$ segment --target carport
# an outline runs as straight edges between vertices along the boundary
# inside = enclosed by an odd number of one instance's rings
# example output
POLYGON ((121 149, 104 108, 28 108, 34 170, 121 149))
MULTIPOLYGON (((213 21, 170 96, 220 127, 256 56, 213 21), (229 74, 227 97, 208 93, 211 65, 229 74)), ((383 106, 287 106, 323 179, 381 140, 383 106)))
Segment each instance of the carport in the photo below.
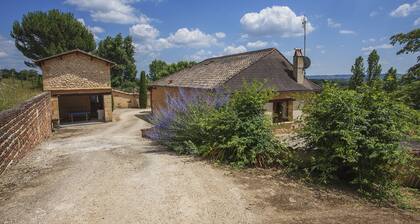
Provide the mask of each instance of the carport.
POLYGON ((79 122, 98 121, 104 121, 104 102, 102 94, 73 94, 69 95, 62 95, 58 96, 58 102, 60 118, 60 124, 79 122))

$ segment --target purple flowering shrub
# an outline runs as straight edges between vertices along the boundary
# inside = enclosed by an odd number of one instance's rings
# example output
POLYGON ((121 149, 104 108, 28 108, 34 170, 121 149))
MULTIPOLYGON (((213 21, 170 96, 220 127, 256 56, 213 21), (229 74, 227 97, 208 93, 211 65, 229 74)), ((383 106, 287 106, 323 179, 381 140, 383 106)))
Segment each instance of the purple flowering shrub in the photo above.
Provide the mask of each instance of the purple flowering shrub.
POLYGON ((263 108, 273 92, 262 88, 262 84, 257 83, 249 84, 245 83, 242 89, 231 93, 223 89, 212 92, 181 92, 179 97, 173 99, 167 98, 168 109, 160 111, 152 120, 154 127, 150 137, 171 149, 183 154, 192 154, 239 166, 268 166, 281 163, 280 159, 284 157, 286 150, 274 137, 271 131, 271 124, 265 116, 263 108))

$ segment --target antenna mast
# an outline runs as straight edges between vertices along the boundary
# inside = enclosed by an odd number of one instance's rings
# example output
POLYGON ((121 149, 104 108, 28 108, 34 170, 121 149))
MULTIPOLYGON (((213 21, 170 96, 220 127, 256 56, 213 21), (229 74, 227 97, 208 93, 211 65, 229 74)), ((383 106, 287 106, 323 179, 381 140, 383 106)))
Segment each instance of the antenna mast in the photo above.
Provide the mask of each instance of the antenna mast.
POLYGON ((307 20, 305 15, 303 15, 302 23, 304 31, 304 48, 303 55, 306 56, 306 28, 307 20))

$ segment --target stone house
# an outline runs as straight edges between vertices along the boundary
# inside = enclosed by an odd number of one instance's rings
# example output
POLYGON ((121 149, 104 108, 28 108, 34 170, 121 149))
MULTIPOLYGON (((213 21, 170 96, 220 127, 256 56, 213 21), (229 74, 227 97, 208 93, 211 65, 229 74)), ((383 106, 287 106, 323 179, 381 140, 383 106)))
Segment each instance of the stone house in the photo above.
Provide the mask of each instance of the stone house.
POLYGON ((80 50, 76 49, 35 61, 36 64, 41 68, 43 75, 43 90, 51 93, 51 98, 52 120, 55 125, 67 122, 100 120, 101 121, 112 121, 112 93, 110 77, 110 71, 114 63, 110 61, 80 50))
POLYGON ((241 88, 244 82, 258 81, 264 83, 264 87, 272 89, 277 92, 276 96, 265 104, 266 114, 272 117, 273 123, 280 123, 287 122, 291 123, 296 119, 301 116, 304 101, 308 94, 312 94, 321 90, 319 86, 304 77, 304 57, 300 49, 295 50, 293 65, 275 48, 260 50, 225 56, 210 58, 203 61, 188 69, 185 69, 162 79, 154 82, 150 85, 150 97, 152 112, 155 113, 168 108, 168 100, 190 94, 195 94, 199 91, 213 91, 219 88, 226 88, 231 91, 241 88))

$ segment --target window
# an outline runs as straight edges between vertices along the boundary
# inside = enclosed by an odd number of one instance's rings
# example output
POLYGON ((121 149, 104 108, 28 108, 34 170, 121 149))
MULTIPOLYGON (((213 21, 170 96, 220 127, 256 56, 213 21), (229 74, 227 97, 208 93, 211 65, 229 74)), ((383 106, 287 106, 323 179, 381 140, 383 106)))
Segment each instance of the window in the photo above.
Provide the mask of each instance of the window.
POLYGON ((273 104, 273 123, 275 123, 284 122, 289 120, 288 115, 288 101, 274 101, 273 104))

